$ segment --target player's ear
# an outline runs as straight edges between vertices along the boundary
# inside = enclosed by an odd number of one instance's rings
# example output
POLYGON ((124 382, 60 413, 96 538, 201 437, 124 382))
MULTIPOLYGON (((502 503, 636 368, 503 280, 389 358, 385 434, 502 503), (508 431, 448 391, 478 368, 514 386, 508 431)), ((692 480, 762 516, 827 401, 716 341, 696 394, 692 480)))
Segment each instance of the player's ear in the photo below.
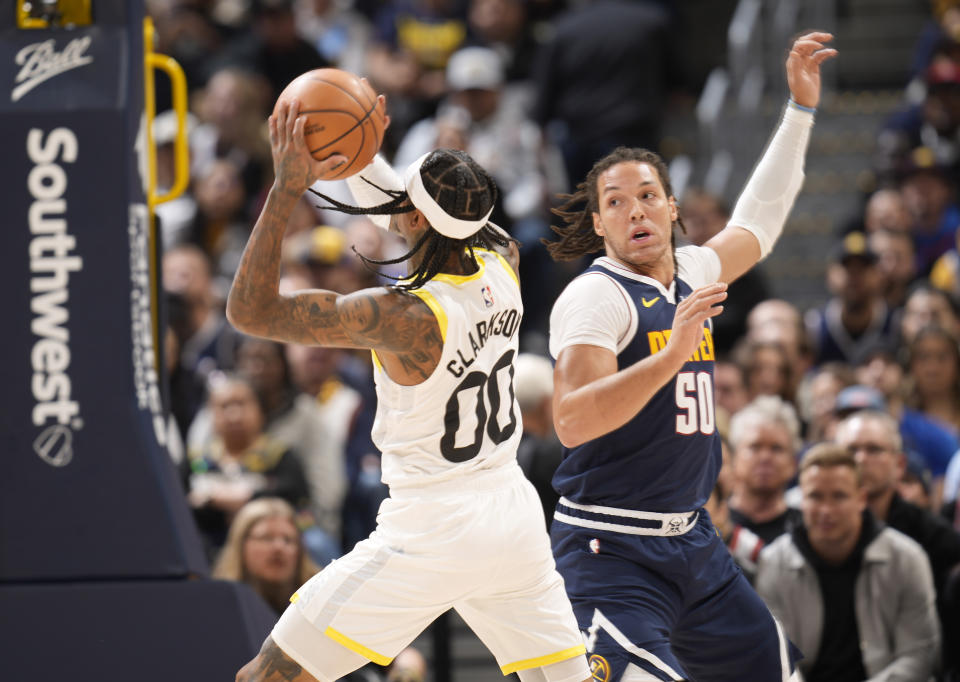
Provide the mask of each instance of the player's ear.
POLYGON ((429 226, 429 222, 423 213, 418 209, 414 209, 410 214, 410 227, 418 232, 424 230, 429 226))
POLYGON ((592 217, 594 232, 599 236, 604 237, 605 235, 600 218, 599 212, 592 212, 592 217))
POLYGON ((677 204, 676 200, 674 196, 670 196, 668 199, 670 210, 670 216, 671 222, 676 222, 679 216, 677 204))

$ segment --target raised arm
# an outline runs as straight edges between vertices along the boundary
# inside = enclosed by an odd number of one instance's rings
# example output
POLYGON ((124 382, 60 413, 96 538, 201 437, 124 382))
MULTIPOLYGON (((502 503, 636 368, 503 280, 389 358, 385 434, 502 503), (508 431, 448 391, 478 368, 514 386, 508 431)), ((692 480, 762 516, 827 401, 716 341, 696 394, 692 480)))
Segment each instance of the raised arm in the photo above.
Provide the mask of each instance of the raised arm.
POLYGON ((769 253, 780 234, 803 182, 803 168, 814 112, 819 102, 821 89, 820 66, 824 61, 836 55, 837 51, 824 45, 834 37, 830 33, 814 32, 800 37, 794 41, 786 62, 786 70, 791 99, 778 128, 741 194, 727 227, 706 243, 721 259, 721 281, 731 282, 743 274, 769 253))
POLYGON ((307 150, 303 134, 304 119, 298 116, 298 102, 282 102, 269 122, 276 178, 246 247, 227 300, 227 317, 238 330, 251 335, 304 344, 375 349, 401 352, 410 349, 410 340, 423 332, 423 325, 437 325, 428 308, 416 297, 393 289, 374 288, 345 295, 330 291, 312 290, 280 294, 279 285, 282 240, 293 208, 306 189, 321 175, 343 163, 344 157, 337 155, 322 161, 315 160, 307 150))

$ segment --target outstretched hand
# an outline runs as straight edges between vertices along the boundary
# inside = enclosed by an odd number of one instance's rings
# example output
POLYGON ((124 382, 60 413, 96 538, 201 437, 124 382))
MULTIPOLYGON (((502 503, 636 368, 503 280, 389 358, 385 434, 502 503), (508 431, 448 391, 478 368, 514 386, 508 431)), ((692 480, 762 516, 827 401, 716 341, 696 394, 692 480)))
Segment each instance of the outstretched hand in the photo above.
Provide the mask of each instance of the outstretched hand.
POLYGON ((670 337, 667 344, 668 348, 676 349, 677 355, 684 360, 693 355, 703 338, 703 327, 706 320, 722 313, 723 309, 722 303, 727 297, 727 283, 717 282, 695 290, 678 305, 675 313, 670 337))
POLYGON ((812 32, 795 39, 786 62, 787 79, 793 100, 802 107, 816 108, 819 102, 821 89, 820 64, 837 55, 837 50, 823 45, 833 39, 833 35, 825 32, 812 32))
POLYGON ((294 98, 278 102, 275 112, 269 117, 269 132, 275 175, 275 185, 284 192, 299 197, 318 179, 347 162, 347 158, 339 154, 333 155, 321 161, 314 158, 307 147, 304 135, 305 117, 299 115, 299 100, 294 98))

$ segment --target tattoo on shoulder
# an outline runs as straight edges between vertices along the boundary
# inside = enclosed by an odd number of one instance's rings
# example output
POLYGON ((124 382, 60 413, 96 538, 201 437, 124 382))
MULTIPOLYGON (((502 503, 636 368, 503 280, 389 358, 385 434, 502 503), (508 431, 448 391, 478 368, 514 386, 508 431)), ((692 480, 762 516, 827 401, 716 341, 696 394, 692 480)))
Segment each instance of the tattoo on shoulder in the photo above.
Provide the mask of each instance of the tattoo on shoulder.
POLYGON ((266 682, 295 682, 303 672, 301 666, 287 656, 271 639, 267 641, 260 653, 260 664, 254 672, 258 676, 254 679, 266 682))
POLYGON ((310 305, 309 314, 309 319, 312 325, 318 328, 327 329, 340 325, 339 315, 336 310, 324 310, 319 304, 314 302, 310 305))
POLYGON ((381 309, 376 297, 368 294, 353 298, 345 304, 341 313, 344 323, 359 334, 369 334, 376 333, 381 322, 381 309))

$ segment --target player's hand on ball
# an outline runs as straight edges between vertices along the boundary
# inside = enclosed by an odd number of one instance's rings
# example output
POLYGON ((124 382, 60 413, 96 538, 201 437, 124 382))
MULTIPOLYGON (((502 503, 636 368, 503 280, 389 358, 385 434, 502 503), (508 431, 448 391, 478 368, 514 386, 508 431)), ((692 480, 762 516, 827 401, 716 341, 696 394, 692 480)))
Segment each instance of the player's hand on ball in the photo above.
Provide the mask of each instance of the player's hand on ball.
MULTIPOLYGON (((386 99, 385 95, 381 94, 377 96, 378 104, 377 108, 383 112, 383 129, 385 130, 389 127, 391 119, 388 113, 387 115, 386 99)), ((369 82, 366 77, 362 77, 360 80, 365 85, 369 86, 369 82)))
POLYGON ((269 119, 269 131, 275 175, 275 185, 284 192, 299 197, 318 179, 345 163, 348 158, 337 153, 320 161, 313 157, 307 147, 304 134, 305 117, 299 115, 299 101, 294 98, 279 102, 276 109, 269 119))
POLYGON ((695 290, 677 306, 670 337, 667 348, 675 351, 678 358, 685 360, 695 353, 703 337, 703 327, 706 320, 723 312, 722 302, 727 298, 727 283, 718 282, 695 290))
POLYGON ((787 79, 793 100, 798 104, 805 107, 816 108, 819 102, 821 88, 820 65, 825 61, 837 55, 837 50, 824 45, 833 39, 833 35, 825 32, 811 32, 796 39, 792 46, 786 63, 787 79))

